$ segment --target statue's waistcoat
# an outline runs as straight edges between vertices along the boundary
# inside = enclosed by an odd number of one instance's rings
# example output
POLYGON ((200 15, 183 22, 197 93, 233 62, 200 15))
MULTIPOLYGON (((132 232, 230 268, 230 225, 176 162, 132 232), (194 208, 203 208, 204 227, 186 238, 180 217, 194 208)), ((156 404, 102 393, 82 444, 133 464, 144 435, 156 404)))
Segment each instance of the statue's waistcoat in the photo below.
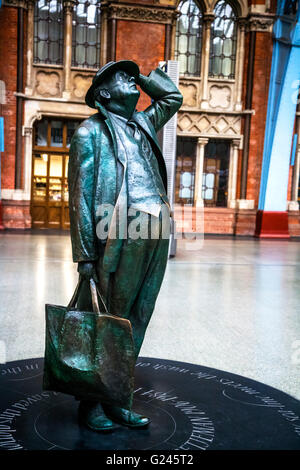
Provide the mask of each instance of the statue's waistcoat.
MULTIPOLYGON (((105 215, 102 210, 105 204, 113 207, 112 216, 109 223, 109 229, 103 257, 103 269, 108 272, 114 272, 117 268, 123 241, 125 237, 124 228, 127 224, 127 207, 126 158, 118 152, 118 147, 114 127, 105 108, 99 104, 98 113, 85 120, 75 132, 71 142, 68 179, 69 183, 69 203, 71 234, 73 257, 74 262, 98 260, 103 250, 103 244, 97 235, 97 225, 105 215), (120 231, 115 238, 116 227, 120 227, 120 231)), ((142 129, 151 145, 153 153, 157 159, 160 176, 167 194, 167 175, 165 163, 158 142, 156 133, 174 114, 179 108, 182 103, 182 95, 169 77, 161 69, 156 69, 147 77, 140 77, 140 86, 153 100, 152 104, 143 112, 135 112, 131 119, 142 129)), ((162 194, 162 198, 168 205, 168 198, 162 194)))
MULTIPOLYGON (((93 187, 86 189, 95 196, 92 197, 94 230, 96 231, 97 225, 101 218, 99 211, 99 206, 113 205, 114 209, 106 243, 103 263, 107 270, 113 272, 116 268, 119 257, 119 253, 125 233, 121 236, 118 232, 118 238, 112 237, 116 232, 115 223, 120 227, 125 227, 127 222, 127 182, 125 176, 126 167, 127 163, 123 153, 118 152, 117 139, 114 127, 105 109, 101 107, 98 113, 92 116, 82 123, 82 127, 88 129, 91 136, 87 168, 94 173, 93 187), (116 219, 118 215, 121 219, 116 219)), ((156 136, 155 132, 144 113, 135 113, 132 118, 144 131, 148 138, 158 162, 160 174, 165 188, 165 193, 167 190, 167 177, 165 164, 156 136)), ((91 259, 91 253, 96 260, 97 245, 101 240, 97 240, 88 257, 91 259)), ((73 209, 70 206, 70 217, 73 209)), ((165 202, 168 202, 167 196, 165 202)), ((76 143, 74 140, 73 147, 76 143)), ((76 203, 80 204, 80 200, 76 203)))

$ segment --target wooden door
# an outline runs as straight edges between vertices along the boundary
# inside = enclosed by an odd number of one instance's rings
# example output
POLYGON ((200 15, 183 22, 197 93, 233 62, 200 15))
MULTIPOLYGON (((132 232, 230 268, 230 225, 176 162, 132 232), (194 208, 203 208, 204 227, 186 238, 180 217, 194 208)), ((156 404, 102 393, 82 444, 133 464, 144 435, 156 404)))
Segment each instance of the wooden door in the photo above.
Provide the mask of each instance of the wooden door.
POLYGON ((33 171, 32 194, 31 206, 32 224, 33 228, 52 228, 65 229, 69 228, 68 192, 67 173, 69 156, 64 154, 46 153, 44 154, 35 154, 33 160, 33 171))
POLYGON ((195 173, 196 151, 197 142, 196 139, 184 137, 178 137, 177 142, 176 170, 175 181, 175 203, 183 205, 194 205, 195 179, 195 173))
POLYGON ((33 228, 47 228, 68 229, 70 225, 69 220, 68 181, 67 182, 69 155, 68 154, 71 138, 79 122, 77 121, 62 121, 45 119, 38 122, 35 128, 32 173, 31 215, 33 228))
POLYGON ((204 205, 207 207, 227 207, 228 183, 230 148, 230 141, 226 140, 210 139, 205 148, 203 172, 202 187, 202 197, 204 201, 204 205))
POLYGON ((32 183, 31 207, 32 227, 34 228, 47 228, 47 220, 48 178, 48 154, 33 154, 32 183))

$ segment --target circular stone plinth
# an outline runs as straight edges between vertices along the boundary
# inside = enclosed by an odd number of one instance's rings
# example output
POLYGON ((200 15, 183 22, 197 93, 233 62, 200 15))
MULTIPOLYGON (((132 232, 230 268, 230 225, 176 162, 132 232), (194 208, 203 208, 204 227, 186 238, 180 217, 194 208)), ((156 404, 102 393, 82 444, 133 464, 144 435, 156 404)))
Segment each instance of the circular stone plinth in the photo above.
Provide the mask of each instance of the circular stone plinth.
POLYGON ((61 449, 150 450, 167 450, 300 449, 300 402, 287 394, 253 380, 233 374, 197 365, 166 360, 140 357, 137 363, 133 409, 151 418, 151 423, 146 429, 131 429, 118 425, 114 432, 106 434, 96 433, 78 424, 77 419, 78 402, 71 396, 42 390, 43 359, 32 359, 8 363, 0 367, 0 450, 28 449, 41 450, 61 449))

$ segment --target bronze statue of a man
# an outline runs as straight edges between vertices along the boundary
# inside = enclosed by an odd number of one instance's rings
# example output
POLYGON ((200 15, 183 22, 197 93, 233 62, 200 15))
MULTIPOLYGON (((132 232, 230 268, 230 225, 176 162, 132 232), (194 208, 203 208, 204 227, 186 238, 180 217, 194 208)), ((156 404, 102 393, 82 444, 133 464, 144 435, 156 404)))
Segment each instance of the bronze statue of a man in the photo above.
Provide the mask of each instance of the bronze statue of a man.
MULTIPOLYGON (((162 235, 164 214, 169 214, 169 203, 167 195, 167 177, 165 165, 156 134, 176 112, 182 104, 182 95, 169 77, 159 67, 146 77, 140 74, 139 67, 131 60, 106 63, 96 74, 86 96, 86 104, 99 112, 82 122, 73 136, 70 148, 69 177, 69 202, 73 261, 78 263, 78 271, 84 279, 77 306, 83 310, 92 310, 89 283, 91 276, 97 281, 99 290, 106 299, 111 313, 131 320, 136 358, 139 353, 163 278, 167 262, 169 238, 162 235), (142 215, 146 225, 148 236, 131 236, 128 230, 131 222, 142 215), (152 104, 143 112, 135 112, 140 93, 136 85, 152 98, 152 104), (102 220, 107 214, 104 209, 108 207, 113 207, 105 237, 100 229, 102 220), (156 236, 152 236, 151 222, 156 221, 156 236)), ((132 427, 143 427, 149 423, 149 419, 132 411, 107 404, 89 401, 80 396, 79 415, 88 427, 98 431, 114 429, 113 421, 132 427)))

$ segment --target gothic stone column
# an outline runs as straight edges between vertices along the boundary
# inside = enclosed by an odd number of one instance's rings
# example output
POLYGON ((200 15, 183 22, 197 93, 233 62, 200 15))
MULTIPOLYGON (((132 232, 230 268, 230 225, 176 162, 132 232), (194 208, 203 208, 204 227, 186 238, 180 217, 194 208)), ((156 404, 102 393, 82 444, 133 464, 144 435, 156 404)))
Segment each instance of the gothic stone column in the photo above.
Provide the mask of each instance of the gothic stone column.
POLYGON ((75 4, 74 0, 65 0, 63 4, 64 12, 64 73, 64 89, 62 94, 65 99, 71 99, 71 89, 72 85, 71 80, 71 72, 72 50, 72 21, 74 5, 75 4))
POLYGON ((33 53, 33 48, 34 26, 34 10, 35 0, 28 0, 27 23, 27 74, 26 81, 25 94, 32 95, 33 90, 32 75, 33 53))
POLYGON ((202 78, 202 91, 201 108, 206 109, 208 108, 208 83, 209 61, 210 45, 211 29, 211 25, 214 19, 214 14, 209 14, 204 16, 204 32, 203 36, 202 59, 202 70, 201 74, 202 78))
POLYGON ((231 150, 230 163, 229 170, 228 193, 228 207, 233 209, 236 208, 236 199, 237 177, 238 157, 238 153, 240 142, 240 140, 236 139, 232 141, 231 150))
POLYGON ((209 139, 207 138, 200 137, 199 136, 197 145, 196 162, 195 188, 195 203, 196 207, 203 207, 204 205, 202 197, 203 172, 204 162, 204 155, 205 145, 208 143, 209 139))

